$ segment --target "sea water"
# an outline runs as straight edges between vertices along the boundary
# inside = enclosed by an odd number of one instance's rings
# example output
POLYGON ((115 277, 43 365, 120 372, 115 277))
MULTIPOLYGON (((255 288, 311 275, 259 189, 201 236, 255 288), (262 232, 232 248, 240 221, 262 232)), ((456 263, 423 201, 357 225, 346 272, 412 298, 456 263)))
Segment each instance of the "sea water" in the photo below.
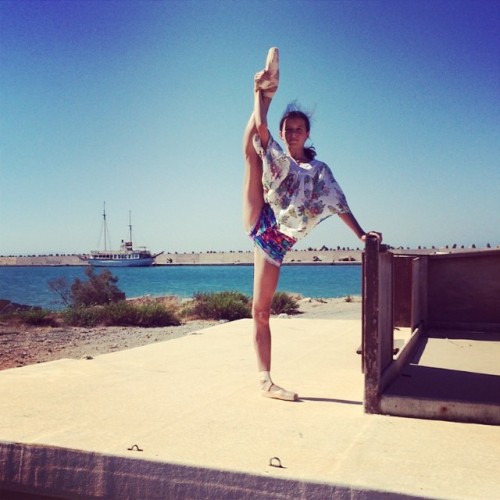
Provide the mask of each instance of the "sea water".
MULTIPOLYGON (((253 266, 230 265, 212 266, 196 265, 198 266, 155 266, 143 268, 114 268, 109 270, 118 278, 117 285, 128 297, 174 295, 183 298, 190 298, 198 292, 238 291, 252 296, 253 266)), ((50 267, 46 266, 0 266, 0 299, 6 299, 16 303, 43 307, 49 309, 60 309, 64 307, 58 295, 49 288, 49 281, 65 277, 70 285, 77 278, 86 281, 85 266, 50 267)), ((349 295, 361 295, 361 265, 294 265, 283 266, 277 290, 300 294, 304 297, 324 298, 343 297, 349 295)), ((102 268, 94 270, 99 274, 102 268)))

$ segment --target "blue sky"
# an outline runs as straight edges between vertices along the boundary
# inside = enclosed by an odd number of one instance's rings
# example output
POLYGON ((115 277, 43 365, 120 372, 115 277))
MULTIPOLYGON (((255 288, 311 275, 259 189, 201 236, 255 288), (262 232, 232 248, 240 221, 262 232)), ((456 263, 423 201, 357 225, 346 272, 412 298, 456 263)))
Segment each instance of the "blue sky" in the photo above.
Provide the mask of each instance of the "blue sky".
MULTIPOLYGON (((347 196, 351 208, 365 230, 378 229, 393 246, 500 245, 500 2, 484 0, 225 1, 1 0, 0 5, 1 38, 0 55, 0 255, 86 252, 98 246, 104 200, 113 247, 127 237, 128 213, 132 211, 135 243, 168 252, 252 249, 241 225, 242 133, 251 110, 253 74, 263 66, 269 46, 279 46, 281 56, 281 84, 270 112, 270 125, 276 135, 280 115, 288 102, 295 99, 314 114, 311 137, 320 159, 329 164, 347 196)), ((336 216, 323 223, 297 247, 361 246, 336 216)))

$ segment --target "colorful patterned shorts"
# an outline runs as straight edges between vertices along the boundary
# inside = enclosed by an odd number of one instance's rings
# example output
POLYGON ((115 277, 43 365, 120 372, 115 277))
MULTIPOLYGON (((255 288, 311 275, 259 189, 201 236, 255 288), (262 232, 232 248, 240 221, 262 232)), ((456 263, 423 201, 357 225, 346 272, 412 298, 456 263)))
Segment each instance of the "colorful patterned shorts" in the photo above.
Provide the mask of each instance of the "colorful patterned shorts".
POLYGON ((295 239, 288 236, 279 231, 274 213, 269 204, 264 204, 259 218, 248 234, 253 240, 257 248, 263 252, 266 259, 273 264, 280 267, 285 256, 295 243, 295 239))

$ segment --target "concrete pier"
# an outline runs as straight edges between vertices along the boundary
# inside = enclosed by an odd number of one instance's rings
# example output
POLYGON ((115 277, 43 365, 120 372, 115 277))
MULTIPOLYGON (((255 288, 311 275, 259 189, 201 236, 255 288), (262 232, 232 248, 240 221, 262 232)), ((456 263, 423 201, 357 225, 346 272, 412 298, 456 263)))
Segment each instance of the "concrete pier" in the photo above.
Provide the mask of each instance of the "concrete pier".
POLYGON ((296 404, 263 398, 258 392, 250 320, 242 320, 209 328, 178 339, 87 359, 58 361, 8 370, 0 373, 0 499, 13 491, 66 498, 110 498, 123 499, 174 498, 260 499, 381 498, 495 499, 500 493, 500 427, 365 414, 362 407, 363 379, 356 350, 360 342, 361 322, 357 320, 273 319, 273 373, 276 383, 297 391, 302 398, 296 404))

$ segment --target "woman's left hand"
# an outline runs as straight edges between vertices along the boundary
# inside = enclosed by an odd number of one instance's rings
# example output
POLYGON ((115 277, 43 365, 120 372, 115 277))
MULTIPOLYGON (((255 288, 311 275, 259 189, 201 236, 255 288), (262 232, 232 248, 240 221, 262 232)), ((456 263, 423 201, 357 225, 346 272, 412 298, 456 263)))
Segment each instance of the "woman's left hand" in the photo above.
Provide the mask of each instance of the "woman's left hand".
POLYGON ((254 75, 254 87, 255 91, 257 91, 261 90, 261 84, 269 80, 269 78, 268 74, 265 70, 261 70, 254 75))
POLYGON ((361 241, 365 242, 368 237, 374 237, 380 242, 382 242, 382 233, 374 231, 369 231, 371 232, 366 233, 360 237, 361 241))

